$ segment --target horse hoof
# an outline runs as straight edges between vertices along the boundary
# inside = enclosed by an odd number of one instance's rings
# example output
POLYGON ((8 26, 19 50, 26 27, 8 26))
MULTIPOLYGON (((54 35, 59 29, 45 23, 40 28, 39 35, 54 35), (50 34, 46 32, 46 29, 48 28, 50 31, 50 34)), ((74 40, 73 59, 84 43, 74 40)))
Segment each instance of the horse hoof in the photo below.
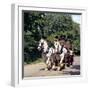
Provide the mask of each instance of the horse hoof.
POLYGON ((65 69, 65 64, 61 64, 61 66, 59 70, 60 71, 63 69, 65 69))
POLYGON ((58 67, 57 70, 60 71, 60 67, 58 67))
POLYGON ((59 71, 62 71, 64 68, 65 67, 61 67, 59 71))
POLYGON ((67 67, 70 67, 69 63, 68 65, 67 63, 67 67))
POLYGON ((74 66, 72 65, 69 67, 72 68, 74 66))
POLYGON ((45 67, 45 71, 48 71, 47 67, 46 69, 45 67))
POLYGON ((52 70, 56 71, 58 69, 54 68, 52 70))

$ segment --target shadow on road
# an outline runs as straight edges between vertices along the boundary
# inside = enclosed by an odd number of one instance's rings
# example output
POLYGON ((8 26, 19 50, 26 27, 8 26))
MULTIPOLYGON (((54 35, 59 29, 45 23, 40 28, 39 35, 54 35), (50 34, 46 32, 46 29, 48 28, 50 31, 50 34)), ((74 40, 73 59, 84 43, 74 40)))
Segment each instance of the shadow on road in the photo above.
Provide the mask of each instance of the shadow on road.
POLYGON ((63 71, 63 74, 65 74, 69 75, 67 74, 72 75, 80 75, 80 65, 74 65, 70 68, 68 69, 70 70, 66 69, 63 71))
POLYGON ((40 71, 44 71, 45 69, 46 68, 41 68, 40 71))
POLYGON ((80 65, 73 65, 72 69, 76 69, 80 70, 80 65))
POLYGON ((73 71, 75 72, 71 71, 70 72, 69 71, 70 75, 80 75, 80 71, 73 71))
POLYGON ((63 74, 72 75, 80 75, 80 71, 64 71, 63 74))

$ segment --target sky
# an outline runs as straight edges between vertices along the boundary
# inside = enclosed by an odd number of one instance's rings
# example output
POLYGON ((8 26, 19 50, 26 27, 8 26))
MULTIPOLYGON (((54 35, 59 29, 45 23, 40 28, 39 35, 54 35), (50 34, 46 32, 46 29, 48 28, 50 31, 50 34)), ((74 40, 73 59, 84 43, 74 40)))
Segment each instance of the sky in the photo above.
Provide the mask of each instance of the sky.
POLYGON ((81 15, 72 15, 72 18, 74 22, 81 24, 81 15))

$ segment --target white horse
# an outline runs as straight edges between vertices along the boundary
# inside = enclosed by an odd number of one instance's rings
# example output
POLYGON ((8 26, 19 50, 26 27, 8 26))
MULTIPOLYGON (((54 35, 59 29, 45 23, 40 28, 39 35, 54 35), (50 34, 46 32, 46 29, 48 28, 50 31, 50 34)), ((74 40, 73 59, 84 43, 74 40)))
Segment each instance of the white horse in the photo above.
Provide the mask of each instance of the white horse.
POLYGON ((39 41, 38 50, 42 50, 42 54, 44 54, 41 56, 44 56, 45 62, 47 66, 46 71, 47 69, 47 68, 51 66, 50 58, 53 53, 55 52, 53 47, 50 47, 49 49, 47 41, 43 39, 42 39, 39 41))
MULTIPOLYGON (((60 65, 61 65, 61 68, 63 66, 63 61, 65 61, 65 63, 67 67, 67 64, 70 66, 71 65, 73 64, 74 58, 73 57, 74 57, 74 53, 73 50, 69 49, 69 48, 71 48, 70 43, 68 44, 65 43, 65 46, 63 48, 62 45, 60 45, 59 41, 54 41, 54 46, 55 46, 55 52, 61 52, 60 54, 60 65), (69 58, 66 57, 68 56, 69 58), (62 51, 62 52, 61 51, 62 51), (68 53, 69 52, 69 53, 68 53), (69 55, 69 56, 68 55, 69 55)), ((60 67, 58 68, 59 71, 60 67)))
POLYGON ((51 59, 51 55, 55 53, 55 49, 52 47, 50 47, 47 54, 46 53, 47 58, 46 63, 47 65, 51 66, 52 70, 54 67, 54 65, 52 68, 51 64, 51 60, 49 59, 51 59))
POLYGON ((59 42, 60 41, 54 41, 54 47, 56 48, 50 47, 47 54, 45 55, 48 57, 46 61, 46 64, 50 65, 51 64, 51 60, 50 60, 52 57, 53 61, 52 59, 53 62, 52 69, 55 69, 55 62, 58 61, 59 61, 59 65, 61 66, 58 66, 58 70, 60 70, 60 67, 61 69, 63 65, 63 61, 66 53, 67 53, 67 49, 63 47, 63 49, 62 47, 59 42), (58 60, 54 60, 56 56, 57 57, 60 58, 58 60), (59 55, 59 56, 55 53, 60 53, 59 55), (59 52, 61 51, 61 50, 62 49, 62 53, 59 52))
POLYGON ((62 53, 60 55, 61 59, 60 62, 61 64, 64 58, 64 56, 67 52, 67 49, 66 48, 61 46, 59 42, 60 41, 54 41, 55 51, 56 52, 60 52, 62 48, 62 53))

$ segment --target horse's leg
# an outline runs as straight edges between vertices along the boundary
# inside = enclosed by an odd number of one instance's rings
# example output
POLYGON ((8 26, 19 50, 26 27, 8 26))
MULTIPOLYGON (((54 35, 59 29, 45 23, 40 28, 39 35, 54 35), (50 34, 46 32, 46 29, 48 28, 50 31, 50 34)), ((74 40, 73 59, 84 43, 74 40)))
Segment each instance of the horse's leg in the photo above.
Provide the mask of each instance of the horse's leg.
POLYGON ((47 65, 48 70, 52 69, 51 68, 51 62, 50 59, 47 65))
POLYGON ((73 56, 71 55, 69 55, 69 61, 68 65, 70 66, 71 65, 72 67, 73 61, 73 56))
POLYGON ((73 65, 73 56, 71 59, 71 65, 73 65))
POLYGON ((62 63, 58 65, 60 66, 56 69, 59 71, 60 71, 65 68, 65 65, 66 64, 62 63))
POLYGON ((45 71, 48 71, 48 64, 44 63, 46 64, 45 71))
POLYGON ((52 68, 54 71, 55 67, 55 63, 53 63, 52 68))
POLYGON ((70 57, 70 64, 72 67, 74 59, 73 55, 72 54, 70 57))
POLYGON ((70 65, 74 64, 73 63, 73 52, 74 51, 70 50, 70 65))
POLYGON ((63 52, 60 56, 60 60, 58 70, 61 70, 64 65, 63 60, 64 62, 64 55, 63 52))
POLYGON ((61 60, 60 58, 60 64, 62 64, 64 59, 64 55, 65 56, 63 52, 60 56, 61 60))
POLYGON ((45 70, 45 71, 49 70, 47 68, 47 59, 44 53, 42 53, 42 58, 44 61, 46 65, 45 70))
POLYGON ((55 58, 53 58, 52 63, 52 69, 55 70, 55 58))
POLYGON ((48 69, 49 57, 48 57, 45 63, 46 63, 46 67, 45 69, 47 72, 48 69))
POLYGON ((70 55, 68 54, 66 54, 65 60, 66 58, 66 62, 65 62, 67 67, 71 66, 70 65, 70 61, 71 63, 70 59, 70 55))
POLYGON ((66 53, 64 59, 65 63, 64 61, 65 65, 66 68, 68 63, 68 58, 66 53))
POLYGON ((51 69, 52 67, 52 65, 50 64, 52 64, 50 60, 50 57, 48 57, 48 59, 46 61, 46 68, 45 69, 46 71, 51 69))

